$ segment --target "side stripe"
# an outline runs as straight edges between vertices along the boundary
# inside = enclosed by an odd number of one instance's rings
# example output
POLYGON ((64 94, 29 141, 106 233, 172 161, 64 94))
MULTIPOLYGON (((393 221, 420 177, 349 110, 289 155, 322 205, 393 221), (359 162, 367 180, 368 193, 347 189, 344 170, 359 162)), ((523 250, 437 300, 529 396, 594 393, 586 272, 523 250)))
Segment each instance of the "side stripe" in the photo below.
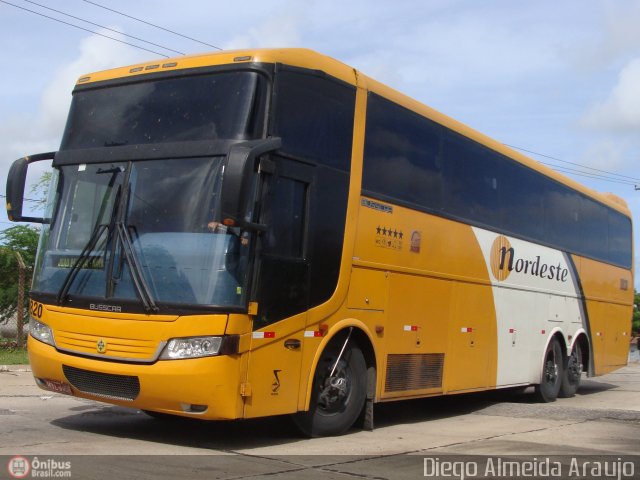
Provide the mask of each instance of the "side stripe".
POLYGON ((581 317, 583 320, 583 326, 588 335, 589 361, 588 372, 590 376, 595 374, 595 370, 593 346, 593 333, 591 330, 587 307, 586 303, 586 299, 580 278, 574 261, 571 255, 563 252, 567 264, 571 270, 571 275, 578 298, 581 317))

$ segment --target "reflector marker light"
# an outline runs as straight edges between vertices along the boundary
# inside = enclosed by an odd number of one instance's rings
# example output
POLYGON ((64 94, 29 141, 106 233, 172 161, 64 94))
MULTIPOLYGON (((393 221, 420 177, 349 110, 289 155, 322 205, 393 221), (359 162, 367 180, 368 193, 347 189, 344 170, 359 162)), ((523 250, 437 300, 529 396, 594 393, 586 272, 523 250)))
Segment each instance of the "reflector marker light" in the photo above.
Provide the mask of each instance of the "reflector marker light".
POLYGON ((308 338, 312 338, 321 337, 324 335, 324 332, 319 330, 315 331, 305 331, 304 333, 304 337, 308 338))
POLYGON ((416 325, 405 325, 403 328, 404 331, 417 331, 419 327, 416 325))
POLYGON ((461 329, 461 333, 471 333, 473 332, 473 328, 471 327, 462 327, 461 329))
POLYGON ((275 332, 253 332, 252 337, 252 338, 257 339, 268 339, 277 337, 275 332))
POLYGON ((171 62, 169 63, 159 64, 155 64, 144 66, 139 66, 130 68, 129 73, 137 73, 143 71, 154 70, 162 68, 163 69, 176 67, 179 64, 176 62, 171 62))

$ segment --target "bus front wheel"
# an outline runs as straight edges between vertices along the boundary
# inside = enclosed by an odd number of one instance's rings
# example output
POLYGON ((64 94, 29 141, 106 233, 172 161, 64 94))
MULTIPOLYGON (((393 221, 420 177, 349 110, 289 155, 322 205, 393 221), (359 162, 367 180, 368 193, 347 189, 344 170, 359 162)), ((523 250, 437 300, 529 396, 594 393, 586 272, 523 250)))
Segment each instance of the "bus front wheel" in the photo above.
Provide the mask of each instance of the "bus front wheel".
POLYGON ((353 425, 360 415, 364 406, 366 395, 366 364, 363 353, 357 345, 349 345, 340 353, 343 346, 342 341, 330 346, 323 353, 316 369, 313 381, 312 394, 309 411, 296 413, 294 420, 299 429, 306 435, 313 437, 339 435, 345 432, 353 425))
POLYGON ((559 394, 564 374, 564 363, 562 349, 557 339, 553 337, 545 350, 544 362, 540 382, 535 388, 536 396, 539 401, 546 403, 555 401, 559 394))

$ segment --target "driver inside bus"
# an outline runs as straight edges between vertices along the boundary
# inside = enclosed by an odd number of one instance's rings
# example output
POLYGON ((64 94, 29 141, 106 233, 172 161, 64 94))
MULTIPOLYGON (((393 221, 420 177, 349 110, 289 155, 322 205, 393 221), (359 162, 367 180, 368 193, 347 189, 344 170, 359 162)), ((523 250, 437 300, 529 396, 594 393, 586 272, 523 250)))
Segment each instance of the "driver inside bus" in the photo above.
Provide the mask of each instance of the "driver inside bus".
POLYGON ((247 232, 244 232, 240 235, 235 234, 235 232, 231 232, 227 226, 219 222, 215 221, 210 221, 207 225, 208 230, 213 233, 220 234, 224 234, 228 233, 233 234, 239 237, 241 245, 245 246, 248 245, 249 241, 247 232))

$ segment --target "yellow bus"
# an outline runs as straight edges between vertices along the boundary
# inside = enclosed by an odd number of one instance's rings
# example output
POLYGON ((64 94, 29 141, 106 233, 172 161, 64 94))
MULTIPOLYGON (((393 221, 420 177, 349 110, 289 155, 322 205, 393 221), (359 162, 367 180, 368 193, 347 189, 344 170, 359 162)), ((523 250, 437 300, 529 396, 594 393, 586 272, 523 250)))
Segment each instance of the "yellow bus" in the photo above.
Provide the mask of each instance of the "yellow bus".
POLYGON ((373 429, 373 407, 376 402, 533 385, 542 402, 575 395, 583 372, 598 376, 627 364, 633 297, 632 229, 629 209, 616 196, 599 194, 331 58, 301 48, 226 52, 164 60, 90 74, 78 79, 59 151, 15 160, 7 181, 8 216, 11 220, 43 223, 31 294, 29 355, 34 377, 42 389, 144 410, 153 416, 172 415, 224 421, 290 413, 306 435, 337 435, 357 424, 373 429), (26 171, 33 162, 53 159, 53 185, 44 218, 29 218, 22 209, 26 171))

